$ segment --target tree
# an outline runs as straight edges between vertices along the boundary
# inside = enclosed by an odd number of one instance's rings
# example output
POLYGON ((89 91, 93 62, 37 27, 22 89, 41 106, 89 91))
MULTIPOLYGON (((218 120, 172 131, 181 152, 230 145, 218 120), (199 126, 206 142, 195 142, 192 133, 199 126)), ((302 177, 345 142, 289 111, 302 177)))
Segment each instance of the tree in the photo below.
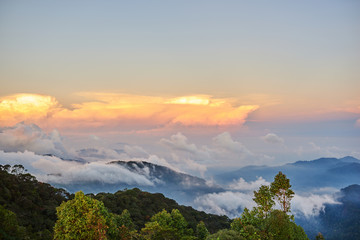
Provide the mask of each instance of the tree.
POLYGON ((244 240, 247 238, 242 237, 239 232, 235 231, 236 230, 227 229, 223 229, 214 234, 208 236, 207 239, 208 240, 235 240, 233 239, 240 240, 244 240))
POLYGON ((6 209, 1 204, 0 206, 0 239, 8 240, 15 239, 25 239, 25 228, 19 225, 17 219, 16 214, 11 211, 6 209))
POLYGON ((87 196, 85 196, 83 192, 80 191, 75 194, 75 199, 64 202, 57 208, 57 213, 58 219, 55 225, 54 230, 54 239, 97 239, 108 239, 106 234, 109 227, 108 227, 107 223, 111 222, 110 215, 104 206, 102 202, 98 201, 87 196))
POLYGON ((322 234, 322 233, 319 232, 316 237, 316 240, 325 240, 325 239, 322 234))
POLYGON ((135 230, 135 226, 131 218, 131 216, 128 210, 126 208, 122 213, 121 215, 116 215, 115 213, 113 218, 115 222, 115 225, 118 226, 117 230, 118 231, 114 233, 118 235, 113 238, 115 239, 126 240, 130 240, 136 238, 137 234, 137 231, 135 230))
POLYGON ((152 217, 150 222, 146 223, 144 228, 141 230, 146 240, 147 239, 155 240, 178 239, 195 239, 192 235, 193 232, 192 229, 188 229, 187 226, 188 225, 185 219, 177 209, 173 209, 171 213, 169 213, 165 210, 162 211, 156 214, 152 217))
POLYGON ((280 205, 281 208, 284 213, 290 212, 290 202, 294 195, 294 192, 289 188, 291 188, 290 181, 286 176, 286 175, 281 172, 279 172, 275 177, 273 182, 271 184, 270 190, 273 195, 274 195, 276 200, 280 205))
POLYGON ((273 199, 273 195, 271 191, 270 192, 270 187, 265 185, 262 185, 259 189, 258 191, 254 191, 254 196, 253 200, 257 203, 260 213, 264 215, 265 219, 267 217, 275 203, 273 199))
POLYGON ((246 207, 244 210, 240 218, 235 218, 231 224, 231 229, 239 233, 239 235, 245 239, 258 240, 263 239, 269 240, 278 239, 301 240, 309 240, 302 228, 295 224, 293 217, 287 214, 290 210, 290 201, 295 193, 290 189, 291 185, 285 175, 280 172, 275 177, 274 181, 269 188, 269 186, 261 186, 258 191, 254 191, 254 196, 253 200, 257 203, 257 207, 254 207, 250 212, 246 207), (282 208, 282 210, 273 210, 272 208, 274 204, 274 199, 277 200, 282 208))
POLYGON ((196 231, 196 235, 199 240, 205 240, 209 234, 209 232, 205 225, 203 221, 199 221, 201 222, 197 225, 196 231))

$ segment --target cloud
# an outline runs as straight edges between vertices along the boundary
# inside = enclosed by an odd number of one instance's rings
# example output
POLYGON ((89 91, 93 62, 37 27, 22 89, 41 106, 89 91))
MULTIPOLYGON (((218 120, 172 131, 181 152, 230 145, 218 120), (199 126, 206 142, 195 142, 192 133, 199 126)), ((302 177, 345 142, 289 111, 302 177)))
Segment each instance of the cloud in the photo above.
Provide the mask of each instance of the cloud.
POLYGON ((19 122, 27 120, 40 123, 47 119, 51 118, 52 115, 61 109, 60 105, 54 97, 44 95, 36 94, 17 94, 13 95, 0 98, 0 126, 10 126, 19 122))
POLYGON ((258 105, 245 105, 235 106, 234 100, 228 99, 219 99, 204 95, 186 96, 174 98, 155 97, 147 96, 123 94, 107 93, 81 93, 80 95, 92 100, 77 104, 73 104, 71 110, 60 105, 54 97, 35 94, 20 94, 4 97, 0 99, 0 126, 9 126, 20 121, 26 121, 33 122, 42 126, 49 126, 53 128, 78 129, 94 128, 113 129, 117 127, 134 130, 135 129, 139 130, 152 129, 167 126, 215 126, 242 125, 250 113, 258 109, 258 105))
POLYGON ((251 208, 255 206, 255 204, 252 199, 252 196, 248 194, 240 192, 225 191, 220 193, 212 193, 197 197, 194 201, 195 206, 198 210, 203 211, 214 214, 222 215, 226 215, 231 218, 240 217, 241 213, 245 207, 251 208))
POLYGON ((295 215, 299 215, 303 214, 306 217, 316 216, 320 214, 320 212, 324 210, 325 206, 325 204, 339 204, 332 195, 326 194, 319 195, 315 194, 311 194, 307 196, 295 195, 293 199, 292 200, 292 211, 295 215))
POLYGON ((232 190, 249 191, 253 191, 257 190, 263 185, 270 185, 270 182, 268 182, 264 179, 262 177, 258 177, 256 181, 253 181, 247 182, 242 178, 237 179, 239 180, 235 180, 227 187, 232 190))
POLYGON ((357 119, 356 124, 355 122, 355 126, 360 128, 360 119, 357 119))
POLYGON ((223 153, 224 152, 228 152, 235 153, 240 157, 244 157, 251 156, 254 154, 249 150, 241 143, 237 141, 233 140, 232 136, 228 132, 224 132, 213 138, 214 145, 216 146, 216 151, 223 153))
POLYGON ((280 137, 277 135, 273 133, 270 133, 266 135, 262 137, 261 137, 265 142, 273 144, 283 144, 284 142, 284 140, 280 137))
POLYGON ((92 148, 87 148, 81 149, 76 151, 77 156, 82 159, 92 162, 97 161, 121 160, 123 160, 129 159, 129 157, 124 151, 111 149, 103 147, 90 147, 92 148))
MULTIPOLYGON (((244 208, 251 209, 256 206, 255 202, 253 200, 253 191, 258 190, 261 185, 269 185, 271 184, 261 177, 258 177, 256 181, 247 182, 241 178, 228 186, 226 191, 218 193, 212 193, 203 195, 196 198, 194 204, 197 209, 210 213, 222 215, 226 215, 231 218, 238 217, 240 216, 244 208)), ((291 212, 296 216, 304 216, 308 218, 311 217, 318 216, 324 208, 326 204, 338 204, 333 193, 339 190, 332 189, 320 189, 316 190, 312 193, 302 194, 295 194, 291 202, 291 212)), ((279 206, 275 206, 277 209, 279 206)))
POLYGON ((147 178, 147 176, 138 174, 120 166, 115 164, 109 164, 105 162, 100 162, 82 163, 74 161, 66 161, 54 156, 41 156, 29 151, 19 152, 8 152, 0 151, 0 164, 8 164, 12 165, 17 164, 21 164, 33 174, 41 181, 48 182, 54 184, 69 184, 76 183, 85 184, 95 182, 113 184, 117 183, 122 184, 130 184, 142 186, 153 186, 156 179, 151 180, 147 178))
MULTIPOLYGON (((251 209, 256 206, 255 202, 253 200, 253 192, 248 192, 226 191, 224 192, 216 193, 212 193, 197 197, 194 202, 195 206, 198 210, 204 211, 210 213, 221 215, 226 215, 231 218, 239 217, 245 207, 246 208, 251 209)), ((291 202, 291 212, 296 216, 304 216, 308 218, 311 217, 318 216, 320 212, 324 210, 326 204, 339 204, 332 195, 326 194, 312 194, 305 196, 295 194, 295 195, 291 202)), ((245 185, 250 187, 251 183, 247 183, 245 185)), ((245 186, 245 190, 248 190, 245 186)))
POLYGON ((37 154, 52 154, 61 157, 67 158, 72 157, 65 148, 62 141, 62 138, 57 130, 54 130, 48 134, 42 131, 43 130, 36 125, 32 124, 26 124, 22 122, 10 127, 0 129, 0 150, 9 151, 20 151, 24 152, 26 150, 31 151, 37 154))
POLYGON ((169 153, 167 157, 172 165, 178 166, 177 168, 189 171, 193 174, 202 176, 210 165, 211 167, 235 165, 238 167, 250 164, 254 165, 260 162, 271 160, 267 155, 255 154, 240 142, 233 139, 230 133, 224 132, 214 137, 208 145, 197 146, 196 144, 190 142, 186 136, 179 132, 167 139, 163 138, 159 141, 161 143, 169 148, 169 153))
POLYGON ((173 149, 190 153, 195 154, 200 151, 199 150, 195 144, 189 144, 188 141, 187 137, 182 134, 183 133, 178 132, 177 134, 171 136, 170 139, 167 139, 163 138, 159 141, 162 143, 173 149))

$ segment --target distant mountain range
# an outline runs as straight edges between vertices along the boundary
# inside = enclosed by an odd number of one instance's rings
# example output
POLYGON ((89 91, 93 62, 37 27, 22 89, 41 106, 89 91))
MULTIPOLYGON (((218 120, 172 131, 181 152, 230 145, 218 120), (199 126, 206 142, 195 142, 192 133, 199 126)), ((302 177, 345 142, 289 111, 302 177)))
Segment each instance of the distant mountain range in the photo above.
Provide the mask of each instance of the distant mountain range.
POLYGON ((129 184, 125 182, 119 182, 112 184, 99 181, 95 181, 73 183, 64 185, 65 184, 51 183, 56 186, 64 188, 71 192, 75 192, 81 190, 86 193, 113 192, 124 189, 128 189, 140 187, 144 191, 155 193, 162 193, 171 198, 183 204, 191 204, 196 197, 203 194, 223 191, 223 188, 217 185, 207 183, 204 179, 176 171, 164 166, 159 165, 143 161, 112 161, 107 164, 116 164, 138 175, 142 176, 151 181, 155 185, 151 186, 141 186, 134 184, 129 184))
POLYGON ((310 161, 298 161, 294 163, 291 163, 280 166, 275 166, 271 167, 267 166, 249 166, 241 168, 237 170, 214 176, 218 183, 227 184, 242 177, 247 181, 254 181, 258 177, 262 177, 271 183, 275 175, 280 171, 287 175, 291 182, 293 189, 296 190, 305 191, 310 189, 330 187, 335 188, 342 188, 354 184, 360 184, 360 160, 350 156, 342 158, 322 158, 310 161))
POLYGON ((338 204, 326 204, 324 210, 320 212, 320 215, 312 218, 296 218, 296 222, 302 226, 308 235, 309 237, 314 236, 319 232, 323 234, 327 240, 356 239, 360 239, 360 185, 354 184, 342 189, 336 193, 338 204))

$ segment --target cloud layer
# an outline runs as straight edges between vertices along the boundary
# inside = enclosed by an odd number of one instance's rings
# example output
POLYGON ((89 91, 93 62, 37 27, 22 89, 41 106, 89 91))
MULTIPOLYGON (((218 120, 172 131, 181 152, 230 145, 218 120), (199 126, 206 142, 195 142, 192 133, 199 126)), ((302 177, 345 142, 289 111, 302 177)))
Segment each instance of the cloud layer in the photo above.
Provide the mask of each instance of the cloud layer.
MULTIPOLYGON (((269 185, 270 183, 266 181, 260 176, 256 181, 248 182, 241 178, 228 186, 228 190, 220 193, 212 193, 197 197, 194 202, 197 209, 211 213, 221 215, 226 215, 232 218, 239 217, 241 214, 244 208, 251 209, 256 206, 255 202, 253 200, 253 191, 257 190, 262 185, 269 185)), ((295 195, 291 202, 291 211, 296 216, 305 216, 306 218, 318 216, 325 207, 325 204, 338 204, 334 196, 330 194, 317 194, 313 193, 308 195, 300 194, 295 194, 295 195)))
POLYGON ((149 129, 173 125, 192 126, 213 126, 242 125, 250 113, 258 109, 258 105, 242 105, 236 106, 234 100, 226 99, 217 99, 210 96, 204 95, 187 96, 174 98, 168 98, 110 93, 82 93, 81 95, 92 100, 77 104, 73 104, 71 110, 60 105, 54 97, 35 94, 18 94, 4 97, 0 99, 0 126, 9 126, 21 121, 33 122, 41 126, 45 126, 45 121, 47 126, 72 129, 116 127, 120 126, 134 130, 139 129, 149 129))
POLYGON ((55 155, 59 157, 68 158, 73 157, 65 148, 62 142, 62 139, 58 131, 54 130, 48 134, 36 125, 32 124, 26 124, 22 122, 14 126, 0 129, 0 150, 9 151, 19 151, 23 152, 26 150, 31 151, 37 154, 50 154, 55 155))

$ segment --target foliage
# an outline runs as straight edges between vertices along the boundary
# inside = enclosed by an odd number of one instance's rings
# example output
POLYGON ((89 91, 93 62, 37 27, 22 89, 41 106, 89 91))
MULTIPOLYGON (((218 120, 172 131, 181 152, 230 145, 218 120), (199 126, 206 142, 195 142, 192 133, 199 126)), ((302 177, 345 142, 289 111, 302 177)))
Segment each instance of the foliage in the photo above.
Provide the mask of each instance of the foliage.
POLYGON ((122 215, 115 215, 116 223, 118 226, 122 226, 126 227, 131 230, 133 230, 135 226, 131 218, 130 212, 126 209, 120 214, 122 215))
POLYGON ((290 212, 290 201, 293 196, 294 192, 290 189, 291 185, 285 175, 280 172, 276 176, 274 181, 271 185, 271 187, 265 186, 261 186, 258 191, 254 191, 254 196, 253 200, 257 203, 257 207, 254 207, 250 212, 246 207, 244 210, 240 218, 236 218, 231 224, 231 229, 237 232, 245 239, 255 240, 270 239, 268 240, 277 239, 283 239, 304 240, 308 239, 303 229, 294 223, 293 216, 290 216, 286 213, 290 212), (271 209, 274 205, 274 198, 279 201, 283 211, 271 209))
POLYGON ((323 237, 322 233, 319 232, 316 237, 316 240, 325 240, 324 235, 323 237))
POLYGON ((273 195, 274 195, 276 200, 280 205, 281 209, 286 213, 290 211, 290 202, 294 195, 294 192, 289 188, 291 188, 290 181, 286 176, 286 175, 281 172, 279 172, 275 177, 273 182, 271 184, 270 190, 273 195))
POLYGON ((37 181, 35 177, 27 173, 22 165, 16 165, 12 166, 8 165, 0 165, 0 205, 2 205, 8 210, 16 214, 19 226, 24 227, 25 235, 24 239, 28 238, 37 240, 38 239, 52 239, 53 228, 56 220, 56 208, 63 201, 67 200, 72 196, 64 190, 55 188, 48 184, 37 181))
POLYGON ((188 228, 188 224, 185 219, 177 209, 173 209, 170 214, 165 210, 164 210, 156 214, 152 217, 150 222, 146 223, 144 228, 141 231, 145 239, 154 239, 158 240, 163 239, 196 239, 192 236, 193 234, 193 230, 188 228))
POLYGON ((246 240, 240 233, 234 230, 228 229, 223 229, 214 234, 210 235, 205 239, 209 240, 246 240))
POLYGON ((205 225, 203 221, 199 221, 201 222, 197 225, 196 230, 196 237, 200 240, 205 240, 209 234, 209 232, 205 225))
POLYGON ((66 202, 63 202, 57 209, 58 220, 57 221, 54 228, 54 239, 108 239, 106 234, 109 227, 108 224, 110 220, 110 215, 104 206, 102 202, 96 200, 84 195, 84 193, 80 191, 75 194, 75 198, 66 202))
POLYGON ((25 228, 20 226, 18 223, 17 218, 15 213, 6 209, 1 205, 0 206, 0 239, 8 240, 17 239, 26 239, 25 230, 25 228))
POLYGON ((127 209, 131 214, 131 218, 135 226, 135 228, 139 230, 145 226, 145 223, 149 221, 152 216, 164 209, 170 213, 173 209, 178 209, 188 223, 190 228, 192 228, 195 232, 197 224, 202 220, 211 233, 213 233, 221 229, 228 228, 230 227, 230 219, 225 216, 220 216, 212 214, 208 214, 202 211, 197 211, 191 207, 178 205, 174 200, 164 197, 164 195, 159 193, 154 194, 142 191, 137 188, 122 191, 118 191, 115 193, 100 193, 93 197, 98 200, 102 201, 107 208, 114 214, 121 214, 123 210, 127 209))
POLYGON ((254 191, 254 199, 253 197, 254 202, 258 205, 258 209, 263 216, 264 214, 264 217, 267 217, 275 203, 273 199, 273 195, 271 191, 270 192, 270 187, 265 185, 262 185, 259 189, 258 191, 254 191))

